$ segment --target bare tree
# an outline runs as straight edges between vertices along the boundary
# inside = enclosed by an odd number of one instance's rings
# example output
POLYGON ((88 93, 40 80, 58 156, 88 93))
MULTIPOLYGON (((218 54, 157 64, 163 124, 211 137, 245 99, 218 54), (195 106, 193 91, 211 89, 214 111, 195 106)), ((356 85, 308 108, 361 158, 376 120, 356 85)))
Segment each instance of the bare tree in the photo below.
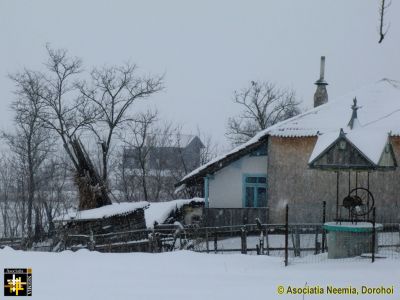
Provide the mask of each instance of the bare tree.
POLYGON ((54 219, 55 215, 64 215, 69 208, 71 208, 71 202, 68 195, 68 191, 66 187, 70 171, 70 167, 67 160, 62 156, 53 156, 45 162, 40 170, 37 183, 38 187, 38 200, 42 213, 42 219, 40 224, 43 224, 43 232, 47 230, 48 236, 52 236, 55 230, 54 219))
POLYGON ((3 154, 0 160, 0 211, 2 219, 3 227, 3 236, 8 237, 12 230, 12 200, 13 202, 12 196, 15 186, 14 181, 15 183, 15 177, 13 173, 12 165, 9 158, 3 154))
MULTIPOLYGON (((132 124, 142 124, 143 120, 147 125, 147 120, 143 119, 145 115, 141 115, 138 120, 134 120, 131 113, 132 107, 135 101, 147 98, 162 89, 162 77, 141 77, 137 75, 137 66, 129 63, 122 66, 103 67, 102 69, 94 69, 91 73, 91 83, 80 82, 79 89, 83 99, 93 105, 99 111, 98 122, 88 124, 88 125, 97 138, 98 142, 101 146, 102 158, 102 179, 107 184, 109 155, 114 136, 125 124, 130 122, 129 126, 132 130, 132 124)), ((141 127, 139 131, 146 128, 141 127)))
POLYGON ((44 124, 40 116, 43 106, 40 96, 42 89, 41 80, 39 75, 30 71, 26 71, 22 73, 10 76, 16 86, 15 94, 17 98, 12 104, 12 108, 15 114, 14 122, 16 126, 15 133, 2 133, 11 149, 19 159, 24 168, 27 175, 27 188, 28 192, 27 215, 28 238, 32 238, 32 217, 36 187, 36 178, 37 172, 41 165, 48 155, 54 144, 54 140, 49 131, 45 129, 44 124))
POLYGON ((27 192, 27 183, 26 168, 24 163, 17 155, 13 154, 9 156, 9 162, 13 172, 11 174, 15 185, 13 193, 11 198, 13 202, 13 208, 15 223, 12 229, 13 229, 15 235, 19 234, 19 236, 26 236, 26 231, 27 199, 28 199, 27 192))
POLYGON ((220 152, 220 145, 214 140, 210 134, 203 133, 198 127, 197 131, 197 135, 203 143, 204 147, 201 152, 200 155, 200 164, 198 165, 203 165, 207 163, 213 159, 217 157, 220 152))
MULTIPOLYGON (((146 113, 142 113, 135 117, 135 121, 126 123, 126 127, 127 131, 125 136, 122 138, 129 152, 130 151, 133 164, 129 170, 124 166, 125 172, 130 172, 130 180, 133 181, 137 178, 139 179, 140 185, 133 185, 137 187, 140 186, 143 193, 143 200, 148 201, 149 197, 148 184, 149 168, 148 164, 150 151, 151 151, 153 143, 151 140, 153 136, 151 133, 151 127, 156 119, 157 113, 155 112, 147 111, 146 113)), ((127 174, 124 174, 126 180, 127 174)), ((124 157, 125 160, 128 157, 124 157)), ((127 164, 127 161, 123 162, 127 164)))
POLYGON ((170 148, 176 145, 171 142, 171 136, 174 129, 172 123, 166 122, 160 125, 156 123, 156 113, 147 112, 137 119, 142 121, 138 124, 129 126, 123 139, 125 143, 124 153, 121 155, 119 171, 119 188, 125 193, 125 198, 129 201, 146 199, 152 201, 169 200, 168 185, 173 186, 173 180, 171 181, 171 173, 169 168, 170 162, 168 161, 170 157, 160 152, 160 149, 170 148))
POLYGON ((102 181, 80 141, 76 137, 78 132, 96 121, 99 114, 98 110, 86 99, 80 96, 76 88, 76 76, 81 73, 81 60, 77 58, 73 58, 69 56, 67 51, 62 49, 56 50, 47 47, 48 54, 47 73, 41 74, 43 85, 43 91, 40 95, 44 108, 41 114, 41 118, 47 127, 56 132, 61 139, 64 148, 75 170, 75 174, 74 179, 79 191, 79 209, 87 209, 102 206, 111 203, 108 194, 106 186, 102 181))
POLYGON ((278 122, 294 116, 300 113, 299 103, 296 99, 295 92, 289 89, 281 89, 268 82, 259 82, 251 81, 250 86, 240 91, 235 91, 233 101, 241 106, 243 110, 238 116, 229 118, 228 123, 227 136, 231 141, 233 145, 238 145, 247 141, 251 138, 259 131, 263 130, 272 125, 278 122))
POLYGON ((47 127, 54 130, 60 137, 67 154, 77 170, 79 167, 78 162, 71 148, 71 142, 78 131, 84 127, 96 121, 97 111, 81 98, 73 94, 75 85, 74 77, 81 73, 82 61, 78 58, 72 58, 68 56, 67 50, 62 49, 54 50, 47 46, 48 58, 46 65, 49 74, 42 74, 43 82, 43 91, 40 95, 44 105, 44 109, 41 116, 47 127))
POLYGON ((381 0, 380 6, 379 9, 379 39, 378 43, 382 43, 382 42, 386 35, 388 31, 389 27, 390 26, 385 23, 385 16, 387 9, 391 6, 392 2, 391 0, 381 0))
POLYGON ((173 181, 171 181, 172 172, 170 167, 171 165, 170 156, 162 150, 171 149, 172 152, 175 146, 176 146, 171 138, 174 134, 176 130, 172 122, 164 122, 161 124, 154 124, 149 141, 150 150, 153 157, 149 157, 150 163, 151 173, 148 177, 148 182, 151 200, 157 202, 171 199, 169 191, 171 186, 173 186, 173 181))
MULTIPOLYGON (((168 190, 172 198, 181 197, 186 198, 190 198, 197 197, 202 195, 203 191, 202 187, 198 186, 194 186, 189 188, 186 188, 178 192, 173 188, 177 182, 178 182, 186 175, 191 171, 197 167, 205 164, 216 157, 219 153, 219 147, 218 143, 214 141, 211 135, 203 133, 198 127, 196 135, 202 143, 204 147, 200 149, 199 156, 199 161, 197 161, 195 165, 186 162, 187 156, 184 148, 179 144, 182 139, 178 138, 178 143, 180 151, 177 151, 180 163, 176 165, 176 168, 174 168, 173 177, 174 181, 170 185, 168 190)), ((182 136, 181 128, 178 126, 178 137, 182 136)))
MULTIPOLYGON (((182 131, 182 126, 173 124, 172 122, 157 122, 154 114, 148 113, 141 116, 141 122, 128 129, 123 139, 126 146, 121 154, 120 163, 117 179, 118 184, 118 188, 124 194, 127 201, 147 200, 156 202, 169 200, 178 197, 192 197, 199 194, 194 189, 188 192, 176 194, 174 184, 179 181, 182 177, 202 163, 207 161, 215 156, 215 151, 217 148, 210 137, 207 138, 205 148, 200 149, 199 144, 191 144, 190 141, 194 141, 192 135, 185 135, 182 131)), ((203 136, 199 131, 198 136, 203 136)))

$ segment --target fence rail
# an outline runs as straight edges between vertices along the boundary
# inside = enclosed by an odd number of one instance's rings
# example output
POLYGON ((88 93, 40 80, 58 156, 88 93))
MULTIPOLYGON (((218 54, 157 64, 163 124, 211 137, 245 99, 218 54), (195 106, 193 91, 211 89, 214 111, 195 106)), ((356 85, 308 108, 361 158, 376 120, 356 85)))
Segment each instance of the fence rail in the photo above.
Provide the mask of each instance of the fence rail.
MULTIPOLYGON (((271 224, 262 223, 258 218, 254 224, 222 226, 188 226, 164 224, 158 225, 151 229, 142 229, 100 234, 59 234, 59 239, 54 245, 38 245, 35 250, 49 251, 76 250, 84 248, 104 252, 161 252, 185 249, 203 253, 236 253, 276 256, 283 258, 285 265, 302 260, 317 262, 326 260, 326 254, 329 250, 327 241, 329 236, 323 226, 327 219, 325 211, 326 205, 322 204, 320 223, 290 223, 291 215, 290 206, 285 206, 285 223, 271 224)), ((371 222, 373 230, 370 237, 372 246, 371 252, 361 256, 369 257, 373 263, 375 259, 377 250, 380 257, 400 258, 400 224, 396 222, 389 222, 382 224, 380 232, 376 230, 376 225, 374 217, 371 222)), ((6 245, 13 245, 17 248, 22 246, 22 239, 0 239, 0 247, 6 245)), ((352 242, 350 237, 348 242, 352 242)))

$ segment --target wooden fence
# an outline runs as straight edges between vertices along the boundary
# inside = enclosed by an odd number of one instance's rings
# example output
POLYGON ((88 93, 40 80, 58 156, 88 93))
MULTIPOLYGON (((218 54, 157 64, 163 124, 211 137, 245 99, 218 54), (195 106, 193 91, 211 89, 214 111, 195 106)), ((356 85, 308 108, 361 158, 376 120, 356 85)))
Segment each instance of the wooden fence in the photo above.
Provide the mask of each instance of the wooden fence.
POLYGON ((321 224, 292 224, 285 231, 285 224, 263 224, 259 223, 234 226, 205 227, 170 225, 162 225, 152 229, 127 231, 114 233, 93 235, 68 235, 54 248, 57 252, 65 249, 76 250, 83 248, 104 252, 160 252, 184 249, 207 253, 239 252, 245 254, 253 252, 260 254, 270 255, 274 252, 293 251, 297 257, 305 250, 316 254, 326 250, 320 245, 323 232, 321 224), (303 235, 313 236, 313 244, 302 246, 301 241, 303 235), (292 247, 288 243, 278 242, 277 246, 269 241, 274 240, 283 241, 285 236, 291 239, 292 247), (234 245, 226 245, 227 241, 233 241, 234 245))

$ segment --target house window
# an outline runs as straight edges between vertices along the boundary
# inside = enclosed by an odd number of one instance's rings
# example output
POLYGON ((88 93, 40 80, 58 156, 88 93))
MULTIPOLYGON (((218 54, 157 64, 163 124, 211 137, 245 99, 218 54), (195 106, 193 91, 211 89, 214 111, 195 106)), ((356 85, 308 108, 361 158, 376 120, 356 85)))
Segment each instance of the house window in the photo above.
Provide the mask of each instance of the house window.
POLYGON ((243 207, 267 207, 267 179, 265 175, 261 176, 262 175, 244 175, 243 186, 243 207))

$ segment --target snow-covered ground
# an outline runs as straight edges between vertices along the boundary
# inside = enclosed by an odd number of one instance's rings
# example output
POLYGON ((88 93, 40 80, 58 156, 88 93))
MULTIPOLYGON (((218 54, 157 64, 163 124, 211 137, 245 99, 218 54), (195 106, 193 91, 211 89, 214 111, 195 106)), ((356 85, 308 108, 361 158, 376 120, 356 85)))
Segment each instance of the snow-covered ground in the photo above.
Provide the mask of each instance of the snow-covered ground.
POLYGON ((151 300, 172 299, 210 300, 259 299, 374 299, 382 300, 389 299, 399 299, 400 283, 400 260, 380 259, 373 264, 364 259, 347 259, 336 261, 325 259, 324 263, 303 263, 294 260, 289 267, 283 267, 282 258, 236 254, 228 255, 202 254, 186 251, 181 251, 157 254, 134 253, 120 254, 106 254, 84 250, 73 252, 67 251, 59 253, 31 252, 16 251, 7 248, 0 251, 0 268, 20 268, 31 267, 33 272, 33 295, 30 299, 51 300, 81 300, 94 299, 98 300, 129 299, 151 300), (357 289, 364 285, 371 287, 394 286, 395 295, 384 296, 348 295, 321 295, 315 296, 305 295, 277 295, 277 289, 279 285, 296 287, 313 286, 318 285, 324 288, 328 285, 336 287, 347 287, 351 285, 357 289))

